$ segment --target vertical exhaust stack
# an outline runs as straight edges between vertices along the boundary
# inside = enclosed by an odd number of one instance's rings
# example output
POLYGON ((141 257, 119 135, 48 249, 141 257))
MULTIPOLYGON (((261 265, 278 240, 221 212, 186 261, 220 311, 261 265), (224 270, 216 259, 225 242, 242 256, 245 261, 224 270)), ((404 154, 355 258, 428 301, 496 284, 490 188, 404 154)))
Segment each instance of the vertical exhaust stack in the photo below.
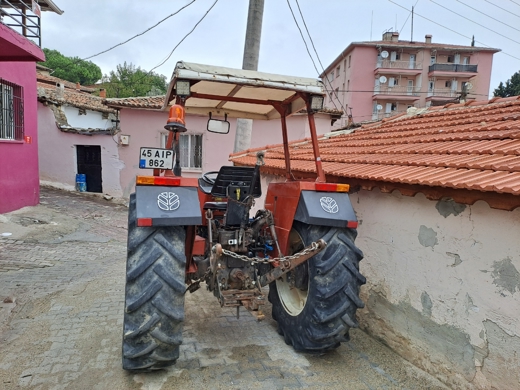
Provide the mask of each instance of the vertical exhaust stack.
POLYGON ((432 42, 432 36, 431 34, 427 34, 426 36, 425 34, 425 43, 431 44, 432 42))

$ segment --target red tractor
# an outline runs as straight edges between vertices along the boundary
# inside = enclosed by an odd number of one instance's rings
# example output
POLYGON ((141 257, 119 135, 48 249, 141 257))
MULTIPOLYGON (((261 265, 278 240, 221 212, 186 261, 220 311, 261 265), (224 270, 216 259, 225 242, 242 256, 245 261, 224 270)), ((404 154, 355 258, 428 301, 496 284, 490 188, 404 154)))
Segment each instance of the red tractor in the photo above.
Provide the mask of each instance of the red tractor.
POLYGON ((357 219, 348 197, 349 185, 326 182, 319 151, 314 116, 323 106, 324 86, 319 80, 178 62, 167 96, 172 104, 166 127, 169 132, 166 149, 141 148, 139 167, 153 169, 153 176, 137 176, 135 193, 130 196, 123 343, 123 369, 144 371, 155 370, 174 364, 179 356, 184 318, 184 296, 187 291, 195 292, 203 281, 223 307, 232 307, 259 310, 266 301, 262 287, 269 286, 268 298, 272 305, 272 315, 278 324, 278 331, 295 350, 321 352, 335 348, 348 339, 349 328, 357 327, 356 310, 364 306, 359 296, 360 286, 366 282, 359 270, 362 253, 355 245, 357 219), (209 116, 207 131, 226 134, 230 129, 227 117, 248 118, 256 120, 280 118, 285 156, 286 182, 269 184, 263 209, 250 216, 253 201, 262 195, 260 175, 264 154, 259 152, 255 167, 224 166, 217 172, 208 172, 199 179, 182 177, 179 160, 179 134, 186 131, 184 113, 209 116), (317 176, 315 180, 296 180, 291 172, 286 117, 306 109, 308 116, 317 176))

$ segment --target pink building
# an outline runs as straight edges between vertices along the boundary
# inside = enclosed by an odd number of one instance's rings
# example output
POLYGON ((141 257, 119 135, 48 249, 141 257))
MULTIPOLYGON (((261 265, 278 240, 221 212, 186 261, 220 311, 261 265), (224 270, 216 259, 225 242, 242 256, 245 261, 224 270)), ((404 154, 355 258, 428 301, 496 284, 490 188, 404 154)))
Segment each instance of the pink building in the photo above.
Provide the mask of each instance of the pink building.
POLYGON ((36 83, 36 62, 45 60, 44 54, 40 48, 40 11, 51 11, 59 14, 63 12, 50 0, 41 0, 32 10, 23 2, 13 1, 10 8, 5 2, 1 3, 0 14, 2 22, 0 24, 0 214, 39 203, 38 149, 36 83), (32 42, 29 38, 34 39, 38 44, 32 42))
MULTIPOLYGON (((399 32, 385 32, 382 41, 353 42, 327 67, 321 76, 324 80, 327 89, 334 91, 325 101, 325 105, 330 108, 348 108, 348 114, 352 113, 355 122, 380 119, 405 111, 410 107, 424 107, 440 105, 457 100, 465 90, 467 93, 466 99, 487 100, 489 91, 493 55, 500 49, 433 43, 431 35, 426 35, 424 42, 414 42, 399 40, 399 32)), ((342 126, 346 125, 347 118, 345 117, 335 125, 342 126)))

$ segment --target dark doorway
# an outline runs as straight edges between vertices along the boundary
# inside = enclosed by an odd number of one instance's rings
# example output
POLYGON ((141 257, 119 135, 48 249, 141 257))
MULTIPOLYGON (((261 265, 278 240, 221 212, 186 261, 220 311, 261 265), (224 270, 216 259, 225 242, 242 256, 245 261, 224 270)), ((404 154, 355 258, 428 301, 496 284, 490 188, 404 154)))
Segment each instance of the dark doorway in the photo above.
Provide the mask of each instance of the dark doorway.
POLYGON ((86 174, 86 183, 87 191, 101 193, 102 191, 102 183, 101 150, 100 146, 81 145, 77 145, 77 174, 86 174))

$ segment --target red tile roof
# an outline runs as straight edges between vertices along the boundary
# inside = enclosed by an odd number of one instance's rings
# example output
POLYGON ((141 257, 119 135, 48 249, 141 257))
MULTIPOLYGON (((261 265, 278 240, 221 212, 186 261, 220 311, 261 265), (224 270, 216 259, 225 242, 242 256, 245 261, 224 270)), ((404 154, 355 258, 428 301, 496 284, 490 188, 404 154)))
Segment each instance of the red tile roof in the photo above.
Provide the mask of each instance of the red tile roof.
POLYGON ((58 105, 67 104, 80 108, 102 112, 115 113, 115 110, 103 104, 104 99, 97 96, 82 92, 66 88, 65 87, 61 95, 56 86, 38 81, 37 86, 38 101, 48 101, 58 105))
MULTIPOLYGON (((55 77, 39 71, 37 73, 37 81, 43 83, 56 87, 59 83, 63 84, 65 88, 75 90, 77 89, 77 84, 72 82, 55 77)), ((92 93, 96 91, 96 89, 82 86, 80 84, 80 91, 92 93)), ((39 66, 39 69, 43 70, 44 67, 39 66)))
MULTIPOLYGON (((406 185, 471 191, 480 193, 511 194, 520 202, 520 96, 509 98, 492 99, 488 102, 469 102, 465 104, 452 104, 417 111, 415 115, 403 115, 363 126, 348 134, 341 132, 322 136, 319 141, 322 162, 328 181, 356 182, 369 181, 380 188, 390 183, 397 183, 406 185)), ((315 167, 310 139, 290 143, 291 166, 294 174, 306 177, 315 172, 315 167)), ((262 171, 280 175, 284 174, 283 146, 266 146, 266 164, 262 171)), ((233 154, 229 157, 236 165, 252 165, 256 162, 255 152, 259 148, 233 154)))
POLYGON ((131 97, 127 98, 112 98, 106 99, 105 103, 110 107, 119 108, 136 108, 140 109, 161 110, 165 100, 165 95, 161 95, 159 96, 131 97))

